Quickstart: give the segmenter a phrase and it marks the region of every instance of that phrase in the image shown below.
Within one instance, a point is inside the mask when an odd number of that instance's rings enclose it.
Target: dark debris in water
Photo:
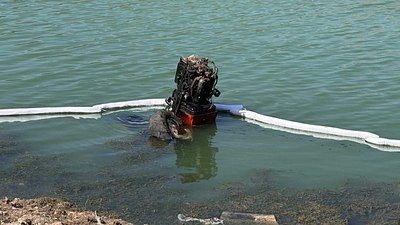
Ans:
[[[25,152],[26,148],[18,139],[16,135],[1,133],[0,134],[0,160],[8,160],[5,158],[17,155],[22,154]]]
[[[142,224],[146,223],[151,224],[178,224],[177,215],[181,213],[192,217],[203,218],[218,217],[223,211],[274,214],[280,224],[347,224],[351,225],[366,224],[382,225],[387,224],[398,224],[400,217],[400,183],[391,184],[350,181],[335,189],[298,190],[278,188],[272,177],[274,171],[264,170],[256,171],[254,176],[240,183],[225,183],[209,191],[217,194],[210,194],[208,198],[194,200],[188,191],[186,185],[182,184],[177,171],[156,173],[151,170],[141,170],[141,166],[137,167],[131,165],[143,165],[147,162],[153,162],[167,152],[174,154],[173,150],[163,145],[159,148],[152,146],[146,133],[142,136],[134,138],[128,137],[107,142],[103,146],[117,152],[121,152],[114,164],[96,165],[94,174],[83,180],[77,177],[62,166],[67,161],[62,154],[42,156],[32,154],[21,148],[16,139],[10,136],[0,140],[3,155],[14,154],[18,153],[10,167],[1,171],[0,178],[0,195],[11,197],[21,197],[26,198],[46,196],[67,199],[81,207],[96,210],[107,211],[133,223]],[[156,171],[165,171],[162,167]]]
[[[330,224],[334,225],[339,224],[355,224],[359,225],[370,224],[378,225],[389,224],[399,224],[400,218],[400,184],[392,184],[357,182],[351,182],[344,184],[341,188],[333,190],[284,190],[276,188],[271,182],[266,182],[263,176],[261,182],[250,184],[251,187],[249,191],[248,184],[233,184],[224,186],[225,190],[223,195],[218,199],[212,199],[206,202],[200,202],[188,204],[183,210],[182,214],[203,218],[216,216],[223,211],[247,212],[251,213],[274,214],[277,218],[279,224]]]
[[[92,183],[77,184],[73,183],[58,186],[58,190],[54,195],[69,199],[80,206],[94,210],[109,211],[131,222],[139,224],[147,223],[152,224],[157,224],[161,221],[166,224],[178,224],[176,216],[180,213],[194,217],[201,218],[217,217],[224,211],[242,212],[268,214],[274,214],[277,218],[279,224],[361,224],[398,224],[400,217],[400,205],[399,184],[375,184],[363,182],[348,182],[338,189],[327,190],[297,190],[279,189],[269,180],[264,177],[267,173],[262,172],[256,176],[252,178],[250,182],[225,184],[213,190],[219,194],[204,200],[193,200],[185,194],[187,193],[176,186],[179,182],[179,177],[166,175],[162,176],[152,175],[124,177],[124,179],[108,174],[108,179]]]
[[[103,146],[115,152],[120,152],[123,163],[128,164],[142,164],[152,160],[156,159],[167,150],[168,142],[163,141],[152,137],[148,135],[144,132],[138,137],[127,137],[118,139],[114,139],[106,142]]]
[[[43,187],[46,186],[50,186],[57,183],[62,182],[73,177],[72,173],[66,171],[60,164],[65,161],[63,155],[54,155],[40,156],[25,152],[25,153],[14,159],[10,162],[10,167],[0,172],[0,186],[1,194],[7,196],[23,195],[25,197],[37,197],[46,194],[48,190]]]
[[[154,224],[159,224],[160,221],[166,221],[173,222],[165,224],[174,224],[178,212],[176,207],[182,200],[182,192],[177,189],[171,189],[168,184],[178,180],[176,176],[149,176],[139,177],[125,177],[125,179],[112,179],[100,181],[94,184],[89,182],[76,184],[77,183],[65,184],[58,187],[54,194],[70,200],[82,207],[94,210],[98,210],[110,212],[131,222],[141,224],[145,223]]]

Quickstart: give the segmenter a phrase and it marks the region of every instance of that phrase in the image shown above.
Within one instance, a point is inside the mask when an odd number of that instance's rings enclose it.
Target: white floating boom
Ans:
[[[218,111],[224,111],[244,118],[249,122],[259,125],[266,128],[284,131],[299,134],[309,135],[321,138],[340,140],[348,140],[369,145],[383,151],[396,152],[400,152],[400,140],[381,138],[376,134],[368,132],[342,129],[338,128],[325,126],[308,124],[281,119],[264,115],[248,110],[244,109],[242,105],[233,105],[215,104]],[[101,113],[123,109],[140,108],[146,108],[161,107],[166,105],[165,99],[146,99],[142,100],[138,100],[101,104],[88,107],[55,107],[33,108],[0,109],[0,122],[5,122],[26,121],[50,118],[59,117],[72,116],[76,118],[98,118]]]

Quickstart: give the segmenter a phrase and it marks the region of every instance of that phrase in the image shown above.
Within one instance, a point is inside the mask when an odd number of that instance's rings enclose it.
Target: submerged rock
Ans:
[[[169,132],[166,122],[166,113],[164,110],[160,110],[153,114],[150,119],[149,126],[150,134],[153,136],[162,140],[172,140],[172,136]]]

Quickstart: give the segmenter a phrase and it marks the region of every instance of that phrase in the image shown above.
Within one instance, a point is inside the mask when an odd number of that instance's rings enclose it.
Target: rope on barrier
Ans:
[[[339,140],[348,140],[369,145],[379,150],[393,152],[400,152],[400,140],[381,138],[376,134],[368,132],[342,129],[338,128],[325,126],[308,124],[281,119],[260,114],[246,109],[241,105],[235,105],[215,104],[218,111],[225,111],[231,114],[242,117],[247,121],[261,126],[266,128],[284,131],[299,134],[310,135],[315,137]],[[76,118],[99,118],[99,114],[122,109],[154,107],[161,107],[166,105],[165,99],[144,99],[140,100],[118,102],[101,104],[88,107],[60,107],[28,108],[4,109],[0,109],[0,122],[5,122],[26,121],[50,118],[69,116]]]

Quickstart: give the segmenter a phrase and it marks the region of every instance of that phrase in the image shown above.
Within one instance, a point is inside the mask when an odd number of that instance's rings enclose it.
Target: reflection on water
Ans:
[[[193,128],[193,141],[181,141],[179,140],[175,143],[174,148],[177,156],[176,163],[177,168],[183,168],[185,171],[180,173],[182,183],[187,183],[196,182],[202,180],[206,180],[216,176],[217,174],[217,165],[215,160],[215,156],[218,151],[218,148],[212,146],[212,140],[215,135],[217,130],[216,125],[207,125]]]
[[[118,112],[111,117],[122,123],[124,127],[131,131],[138,132],[138,130],[142,130],[144,135],[135,142],[135,144],[127,144],[126,152],[129,156],[125,155],[123,158],[131,163],[143,161],[145,155],[152,159],[159,157],[161,153],[167,151],[168,146],[172,147],[176,154],[176,166],[180,171],[179,175],[182,183],[190,183],[209,179],[217,175],[217,166],[215,156],[218,151],[217,147],[212,146],[212,141],[217,132],[217,128],[215,124],[192,127],[192,132],[193,138],[190,140],[181,140],[177,139],[173,141],[169,141],[161,140],[150,135],[148,131],[148,120],[137,114],[132,114],[132,112]],[[121,141],[117,141],[118,145],[121,145]],[[136,146],[133,151],[132,146]],[[144,142],[140,144],[141,141],[145,141]]]

